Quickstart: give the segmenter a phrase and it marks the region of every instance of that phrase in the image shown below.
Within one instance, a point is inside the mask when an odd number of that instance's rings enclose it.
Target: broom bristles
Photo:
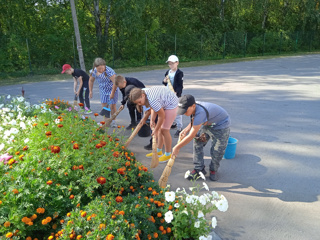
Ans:
[[[152,154],[153,152],[152,157],[151,166],[149,167],[153,168],[156,168],[159,164],[159,157],[157,151],[157,144],[156,137],[157,136],[153,135],[152,140]]]
[[[163,188],[165,188],[167,184],[168,178],[170,176],[172,168],[173,165],[176,157],[174,156],[172,156],[168,162],[158,182],[160,187]]]

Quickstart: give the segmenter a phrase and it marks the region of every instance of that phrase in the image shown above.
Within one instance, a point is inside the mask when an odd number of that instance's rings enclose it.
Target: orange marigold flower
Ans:
[[[122,202],[123,202],[123,198],[121,196],[117,196],[116,198],[116,202],[119,202],[117,203]]]
[[[12,232],[8,232],[6,235],[6,238],[10,238],[14,235],[13,234]]]
[[[121,168],[117,169],[117,172],[122,175],[126,174],[125,173],[125,169],[124,168]]]
[[[14,154],[17,155],[21,154],[20,153],[20,151],[18,151]]]
[[[82,107],[85,105],[82,103],[78,103],[79,106]]]
[[[157,213],[157,217],[160,217],[158,218],[162,217],[162,213],[158,212],[160,213]]]
[[[152,188],[150,187],[149,186],[148,191],[152,191]]]
[[[46,181],[48,182],[45,184],[50,185],[54,182],[52,180],[48,180],[50,181]]]
[[[60,223],[63,224],[65,222],[62,218],[62,220],[60,220]]]
[[[76,144],[73,144],[73,149],[79,149],[79,147],[78,143],[74,143]]]
[[[24,151],[28,150],[28,146],[24,146],[23,148],[23,152]]]
[[[40,214],[45,212],[45,209],[43,208],[37,208],[36,212],[37,210],[37,214],[38,212]]]
[[[105,229],[106,225],[104,224],[100,224],[99,227],[100,230]]]
[[[38,125],[39,124],[35,123],[33,125],[34,127]]]
[[[98,143],[97,145],[96,143],[96,148],[98,149],[102,147],[102,144]]]
[[[51,167],[47,167],[46,169],[47,171],[51,170]]]
[[[106,178],[105,178],[101,176],[97,178],[97,182],[102,185],[106,183]]]
[[[72,170],[77,170],[78,168],[78,166],[74,165],[72,168]]]
[[[81,213],[81,217],[86,217],[87,213],[85,211]]]
[[[52,134],[52,132],[51,131],[47,131],[45,134],[48,136],[51,136]]]
[[[53,236],[49,236],[48,239],[48,240],[52,240],[54,237]]]
[[[113,240],[115,238],[112,234],[108,234],[106,238],[106,240]]]
[[[95,115],[96,117],[100,115],[98,113],[94,113],[94,117]]]
[[[48,126],[50,124],[48,123],[44,123],[44,126]]]
[[[57,228],[57,224],[53,224],[52,229],[56,230],[55,229]]]
[[[7,221],[3,224],[4,227],[8,227],[12,224],[8,221]]]
[[[123,211],[119,211],[119,215],[124,215],[126,213]]]
[[[58,128],[62,128],[63,126],[63,124],[58,124],[57,126]]]
[[[48,222],[47,223],[46,219],[44,219],[41,221],[42,225],[46,225]]]
[[[20,192],[16,189],[14,189],[11,191],[15,194],[18,194]]]
[[[84,169],[83,165],[79,165],[79,167],[78,168],[82,170]]]
[[[75,238],[77,239],[81,239],[82,237],[82,235],[79,235]]]
[[[155,232],[153,235],[154,235],[154,238],[158,238],[158,233]]]
[[[70,211],[68,214],[67,212],[67,217],[70,217],[71,215]]]
[[[129,154],[132,156],[134,156],[134,153],[132,152]]]
[[[171,233],[171,228],[169,227],[167,227],[166,231],[168,232],[166,233]]]
[[[29,236],[25,239],[27,240],[31,240],[33,239]]]
[[[117,217],[114,215],[113,214],[111,218],[114,219]]]
[[[146,172],[148,171],[148,168],[144,167],[141,169]]]
[[[46,220],[48,223],[51,222],[52,218],[51,217],[47,217]]]
[[[125,164],[127,167],[130,166],[130,162],[126,162]]]
[[[105,124],[105,121],[100,121],[100,124],[103,125]]]
[[[59,153],[60,151],[60,147],[58,146],[53,146],[52,144],[51,148],[51,152],[54,153]]]
[[[118,156],[119,158],[119,152],[117,151],[116,150],[113,154],[113,156],[117,158]]]
[[[74,195],[70,195],[69,199],[74,199]]]
[[[161,225],[159,228],[160,231],[163,231],[164,229],[163,225],[162,227]]]

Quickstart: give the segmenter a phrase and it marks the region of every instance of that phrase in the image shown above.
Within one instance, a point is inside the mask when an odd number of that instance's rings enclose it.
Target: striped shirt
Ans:
[[[156,112],[157,112],[162,108],[165,110],[175,109],[178,105],[178,98],[174,92],[163,86],[154,86],[156,87],[147,88],[143,88],[144,91],[149,102],[151,108]]]
[[[118,100],[119,88],[117,88],[117,90],[115,92],[114,98],[110,100],[110,95],[113,87],[113,83],[110,78],[111,77],[116,74],[114,70],[111,68],[107,66],[105,71],[99,75],[97,75],[97,70],[96,68],[93,70],[91,75],[98,81],[99,85],[100,99],[101,103],[116,104]]]

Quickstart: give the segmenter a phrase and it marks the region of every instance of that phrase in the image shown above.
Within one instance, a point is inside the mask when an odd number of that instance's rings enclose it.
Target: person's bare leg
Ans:
[[[161,129],[162,134],[165,148],[165,152],[169,153],[170,151],[171,153],[172,147],[172,140],[171,136],[170,131],[169,129]]]

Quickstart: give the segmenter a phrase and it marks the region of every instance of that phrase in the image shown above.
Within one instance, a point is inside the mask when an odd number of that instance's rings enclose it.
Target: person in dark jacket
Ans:
[[[175,55],[171,55],[166,62],[167,62],[170,69],[166,71],[165,76],[165,77],[162,83],[166,86],[168,86],[168,81],[170,81],[176,94],[178,98],[181,97],[182,92],[183,88],[183,78],[184,74],[183,73],[178,67],[179,63],[179,58]],[[183,127],[182,122],[182,116],[178,114],[171,128],[177,128],[177,130],[175,134],[174,135],[175,138],[178,138],[181,131]]]
[[[137,126],[137,124],[141,119],[142,112],[141,114],[136,108],[136,104],[132,103],[129,99],[129,95],[131,90],[135,87],[140,88],[145,88],[145,86],[142,82],[135,78],[128,77],[124,77],[120,75],[117,75],[115,79],[115,84],[120,90],[123,96],[123,99],[120,104],[124,106],[127,103],[128,108],[131,121],[130,125],[127,126],[126,129],[129,130]]]

